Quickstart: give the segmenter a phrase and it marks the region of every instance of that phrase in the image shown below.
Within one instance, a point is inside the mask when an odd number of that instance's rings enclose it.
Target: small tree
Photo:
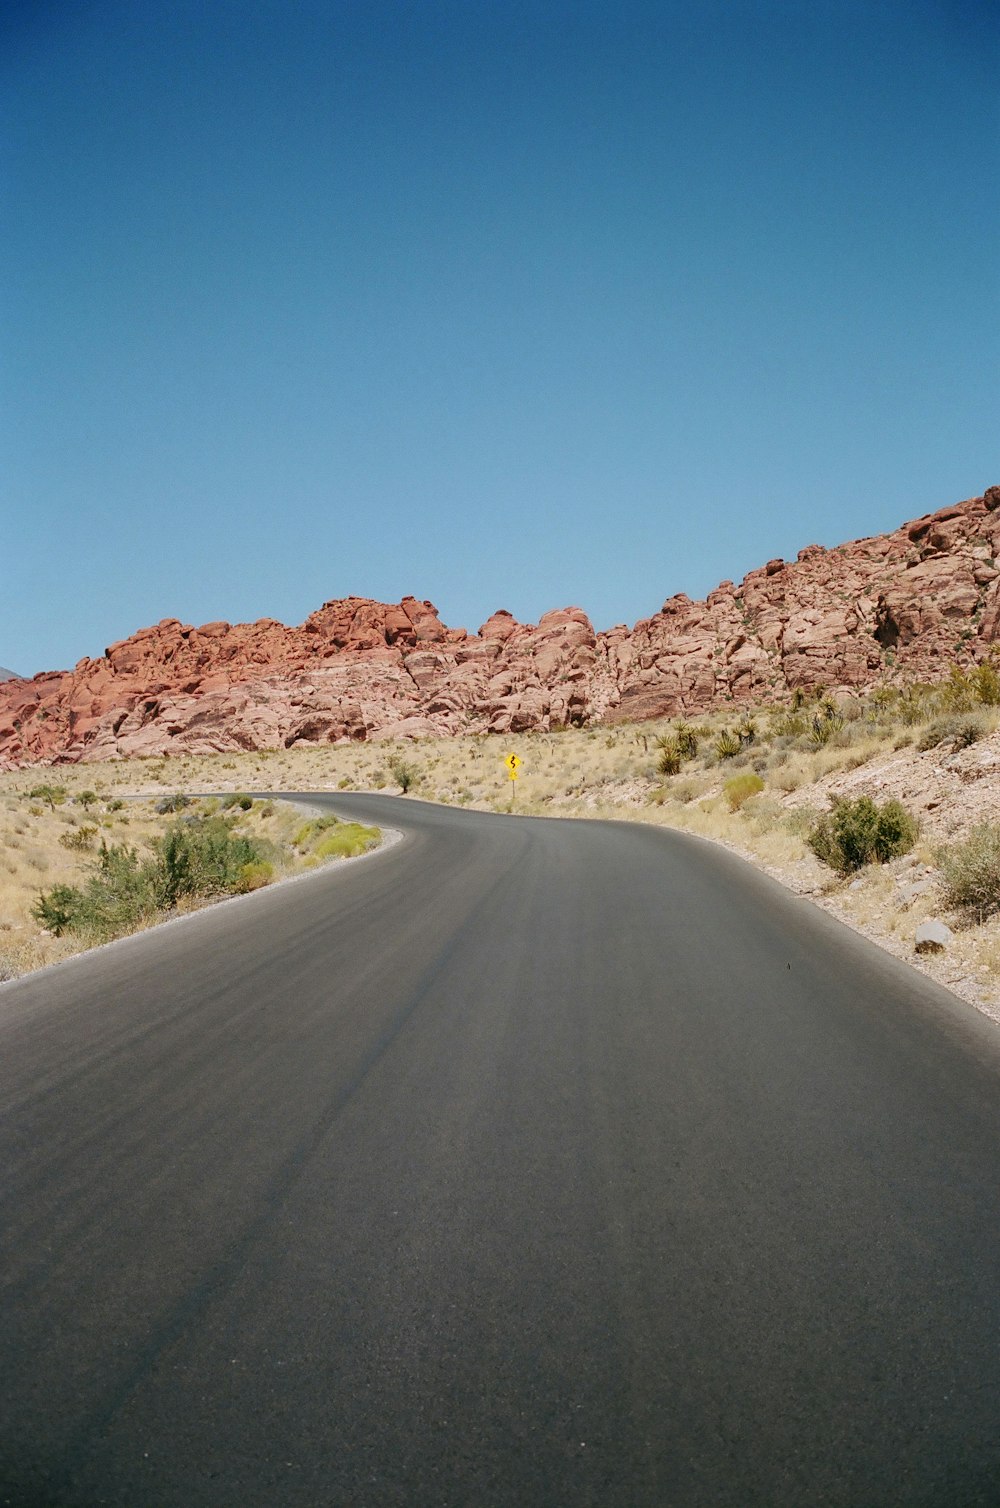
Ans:
[[[418,777],[416,770],[401,759],[397,758],[390,761],[389,770],[392,777],[400,787],[403,794],[407,794],[409,790],[416,782]]]
[[[86,812],[96,803],[98,798],[96,792],[92,790],[86,790],[77,794],[75,799],[77,804],[81,805]]]

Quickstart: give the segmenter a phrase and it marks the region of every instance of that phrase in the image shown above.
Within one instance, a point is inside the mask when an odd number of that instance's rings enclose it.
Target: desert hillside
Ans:
[[[579,607],[552,611],[530,626],[499,610],[475,633],[442,624],[433,605],[410,597],[393,606],[355,597],[330,601],[295,628],[267,619],[239,626],[217,621],[197,627],[166,618],[67,670],[0,684],[0,768],[171,753],[207,753],[398,737],[532,731],[703,712],[732,703],[776,701],[798,689],[860,689],[877,682],[935,677],[943,664],[978,662],[1000,635],[1000,486],[905,524],[893,532],[829,548],[807,544],[793,561],[771,560],[738,583],[722,582],[703,602],[675,595],[652,618],[598,633]]]

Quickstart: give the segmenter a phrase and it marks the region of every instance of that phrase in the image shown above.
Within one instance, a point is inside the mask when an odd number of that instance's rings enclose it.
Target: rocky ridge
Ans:
[[[1000,636],[1000,486],[985,493],[909,522],[893,532],[836,547],[806,546],[793,561],[771,560],[736,584],[726,580],[701,602],[676,594],[652,618],[597,634],[585,612],[573,607],[546,613],[536,625],[518,623],[507,611],[495,612],[475,634],[443,625],[432,603],[408,597],[394,606],[355,597],[328,602],[296,629],[268,619],[246,624],[210,623],[197,627],[169,618],[109,647],[100,659],[83,659],[73,669],[0,684],[0,769],[29,764],[330,743],[338,740],[527,730],[698,713],[720,704],[780,699],[796,688],[858,689],[877,681],[939,677],[943,664],[979,661]]]

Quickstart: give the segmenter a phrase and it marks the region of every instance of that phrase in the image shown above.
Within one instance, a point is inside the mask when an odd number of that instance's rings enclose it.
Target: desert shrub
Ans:
[[[119,798],[115,798],[107,802],[107,811],[110,813],[122,810],[125,804],[123,800]]]
[[[740,753],[742,745],[739,735],[728,728],[723,728],[716,737],[714,745],[714,751],[718,760],[731,759]]]
[[[912,726],[926,720],[935,694],[935,687],[929,683],[911,682],[899,688],[884,687],[875,689],[868,702],[876,711],[876,721],[883,725],[901,724],[905,726]]]
[[[757,722],[749,715],[745,715],[736,729],[736,734],[743,746],[748,747],[754,743],[758,734]]]
[[[312,820],[299,829],[294,838],[295,845],[301,848],[313,845],[311,857],[317,861],[333,858],[353,857],[366,851],[378,842],[378,830],[355,823],[346,823],[331,813]]]
[[[332,813],[307,820],[296,831],[292,838],[293,846],[300,848],[306,846],[324,832],[341,825],[341,819]]]
[[[67,792],[64,786],[45,784],[34,786],[28,793],[30,799],[35,799],[43,801],[48,805],[51,811],[55,810],[56,805],[62,804],[66,799]]]
[[[797,711],[783,709],[771,714],[769,721],[769,733],[775,741],[791,741],[807,733],[810,725],[808,719]]]
[[[982,706],[1000,706],[1000,675],[992,659],[988,659],[975,668],[969,675],[969,681],[976,699]]]
[[[813,747],[823,747],[832,737],[843,729],[844,719],[837,706],[830,698],[826,697],[819,701],[809,729],[809,740]]]
[[[273,872],[263,844],[235,834],[221,817],[174,824],[145,857],[126,845],[102,845],[82,886],[58,885],[40,895],[32,913],[44,927],[58,935],[69,929],[97,942],[126,933],[171,907],[183,896],[237,893],[265,882]]]
[[[981,718],[974,717],[965,717],[960,720],[953,739],[953,745],[956,750],[970,746],[984,736],[988,729]]]
[[[84,885],[79,887],[60,884],[41,894],[31,912],[41,925],[58,936],[67,931],[84,934],[97,942],[127,932],[144,918],[155,914],[156,907],[153,861],[140,859],[136,851],[123,845],[110,847],[103,844]]]
[[[85,811],[89,811],[89,808],[97,802],[98,798],[96,792],[92,790],[84,790],[75,797],[75,803],[83,806]]]
[[[939,689],[940,702],[954,711],[968,711],[975,705],[977,698],[975,689],[969,675],[957,666],[952,666],[948,677]]]
[[[918,748],[925,752],[945,743],[950,743],[954,749],[958,749],[968,747],[982,737],[987,730],[983,718],[972,715],[959,716],[951,715],[937,718],[927,725],[918,740]]]
[[[75,887],[62,884],[51,887],[49,891],[40,893],[31,913],[41,926],[58,938],[73,925],[81,892]]]
[[[946,902],[953,907],[966,910],[981,920],[1000,908],[1000,824],[985,823],[975,826],[966,838],[939,850],[936,856],[941,872],[941,885]]]
[[[740,809],[750,797],[762,791],[766,785],[759,774],[746,772],[733,777],[724,783],[723,789],[730,811],[734,812]]]
[[[267,860],[256,860],[245,864],[241,867],[236,888],[239,893],[248,893],[270,884],[274,877],[274,865]]]
[[[225,798],[221,804],[223,810],[230,810],[237,807],[242,810],[247,811],[251,810],[254,803],[252,797],[244,793],[233,793]]]
[[[191,805],[191,798],[181,792],[163,797],[155,803],[154,810],[161,815],[176,813]]]
[[[192,894],[206,895],[230,893],[239,889],[243,867],[268,859],[265,847],[259,840],[235,833],[222,817],[211,817],[189,824],[175,824],[156,844],[158,898],[164,906],[173,906],[180,896]]]
[[[790,832],[802,838],[807,838],[810,831],[819,819],[820,815],[816,808],[809,806],[801,806],[785,811],[781,818],[782,825]]]
[[[418,779],[418,774],[415,768],[398,758],[390,761],[389,766],[389,772],[393,779],[399,786],[402,793],[406,794]]]
[[[90,825],[84,825],[79,828],[61,835],[59,841],[62,846],[71,851],[88,851],[92,846],[98,827]]]
[[[784,793],[789,794],[802,786],[805,780],[804,773],[798,765],[786,765],[772,773],[771,780],[772,784]]]
[[[834,798],[832,810],[822,816],[809,833],[807,842],[819,859],[841,874],[847,874],[871,862],[883,862],[911,850],[917,835],[917,822],[899,801],[891,799],[879,806],[868,796],[854,798]]]

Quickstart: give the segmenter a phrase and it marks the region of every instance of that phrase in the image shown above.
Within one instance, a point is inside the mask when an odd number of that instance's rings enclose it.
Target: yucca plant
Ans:
[[[682,756],[678,741],[675,737],[662,737],[657,740],[658,755],[656,768],[661,775],[674,775],[680,772],[682,761]]]
[[[742,745],[739,735],[728,728],[723,728],[716,737],[714,747],[716,757],[720,760],[732,758],[741,752]]]

